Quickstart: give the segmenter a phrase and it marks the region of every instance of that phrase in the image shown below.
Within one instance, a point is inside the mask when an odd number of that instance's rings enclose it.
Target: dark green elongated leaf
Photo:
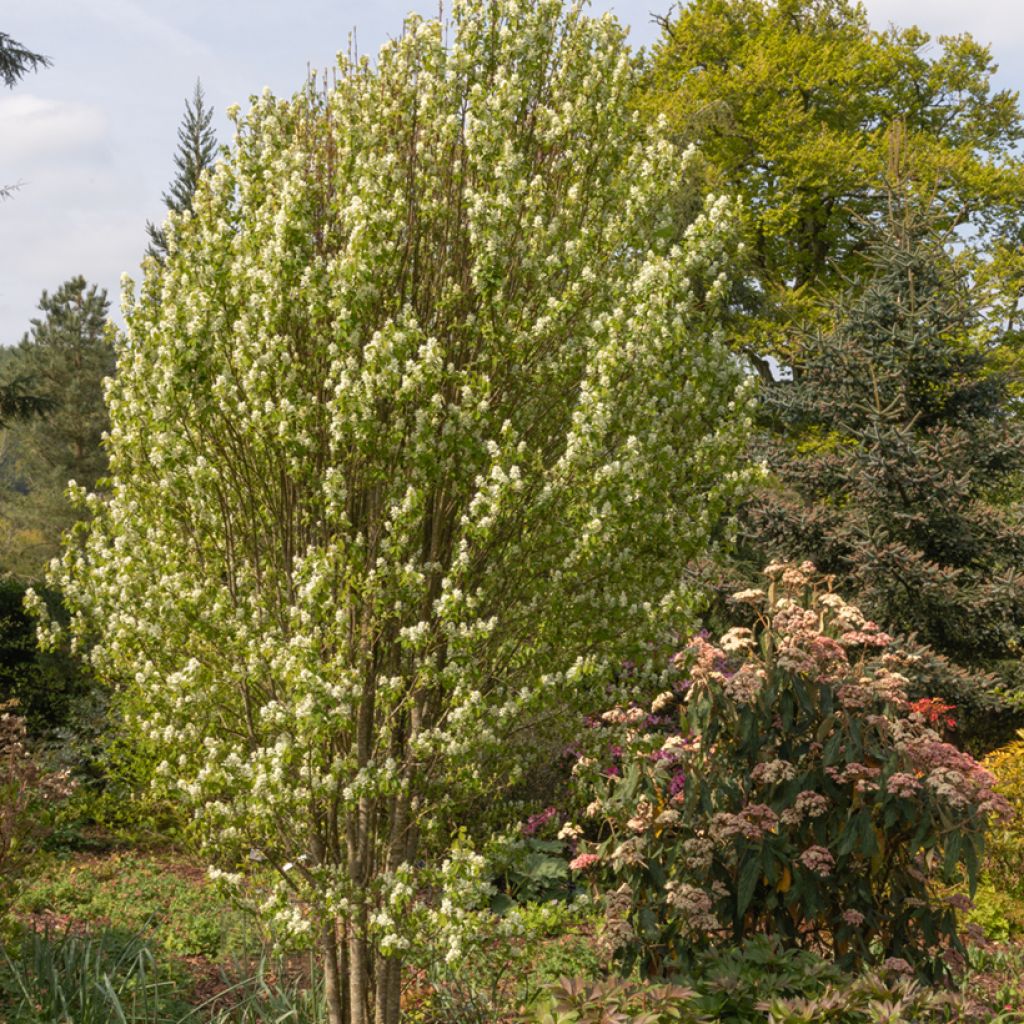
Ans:
[[[737,915],[742,916],[746,911],[751,901],[759,879],[761,875],[761,867],[760,858],[751,858],[744,866],[740,875],[737,893]]]

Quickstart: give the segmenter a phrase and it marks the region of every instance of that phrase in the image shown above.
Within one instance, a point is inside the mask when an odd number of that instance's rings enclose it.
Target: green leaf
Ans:
[[[750,859],[744,864],[738,881],[736,911],[738,917],[743,917],[753,897],[759,879],[762,873],[760,857]]]

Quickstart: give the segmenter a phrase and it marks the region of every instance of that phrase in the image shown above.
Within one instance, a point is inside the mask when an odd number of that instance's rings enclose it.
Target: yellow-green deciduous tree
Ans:
[[[834,285],[857,269],[866,244],[885,209],[886,185],[897,173],[910,193],[946,208],[948,224],[970,223],[972,244],[984,251],[1018,252],[1023,172],[1014,150],[1024,133],[1017,93],[993,90],[994,61],[990,49],[966,34],[932,39],[917,27],[873,29],[861,4],[848,0],[690,0],[665,21],[662,36],[654,49],[643,107],[652,117],[666,116],[673,136],[682,144],[696,143],[706,158],[711,181],[744,200],[750,219],[753,258],[765,320],[748,328],[749,339],[761,350],[786,350],[777,321],[791,318],[795,299]],[[1014,287],[1004,259],[999,274],[1004,291]]]

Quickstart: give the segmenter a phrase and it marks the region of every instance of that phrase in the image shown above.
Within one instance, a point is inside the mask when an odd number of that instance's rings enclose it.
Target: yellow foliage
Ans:
[[[986,873],[997,889],[1024,894],[1024,730],[1020,738],[992,752],[983,761],[984,766],[994,774],[998,781],[997,789],[1012,805],[1014,816],[1009,822],[995,824],[987,836]]]

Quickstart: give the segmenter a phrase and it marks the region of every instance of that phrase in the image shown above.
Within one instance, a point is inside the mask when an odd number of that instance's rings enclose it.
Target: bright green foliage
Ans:
[[[215,131],[212,127],[213,110],[206,106],[204,93],[198,78],[191,99],[186,101],[185,114],[178,130],[179,145],[173,161],[177,172],[168,192],[163,195],[163,202],[170,212],[181,214],[192,209],[193,198],[203,172],[212,168],[218,147]],[[147,231],[150,239],[147,254],[159,260],[166,258],[167,240],[164,228],[147,222]]]
[[[728,202],[716,200],[683,232],[674,216],[688,161],[630,114],[639,73],[615,20],[592,20],[554,0],[456,3],[448,45],[440,24],[413,19],[375,62],[342,63],[336,86],[283,101],[265,93],[237,123],[237,147],[201,182],[190,213],[168,217],[168,259],[125,293],[128,328],[110,398],[111,497],[87,499],[92,515],[55,574],[75,609],[74,633],[95,642],[94,665],[125,688],[137,726],[166,752],[162,777],[196,808],[198,832],[223,865],[257,856],[280,870],[280,918],[300,929],[311,924],[292,898],[300,895],[316,919],[347,923],[349,982],[331,1018],[363,1023],[373,1003],[385,1024],[397,1014],[397,961],[372,962],[379,952],[399,955],[406,940],[387,908],[388,892],[417,891],[413,864],[446,846],[449,816],[469,793],[493,795],[522,772],[524,730],[534,715],[570,708],[592,672],[631,638],[638,658],[695,608],[682,569],[708,542],[745,480],[733,467],[749,421],[740,370],[717,330],[734,235]],[[330,980],[334,926],[324,932]]]
[[[30,577],[37,576],[58,549],[60,532],[77,519],[64,494],[70,480],[92,490],[106,470],[106,456],[100,442],[108,422],[103,396],[104,380],[115,372],[115,357],[108,324],[109,303],[105,292],[79,276],[68,280],[53,294],[44,292],[39,302],[40,315],[6,361],[9,376],[31,381],[31,387],[48,403],[46,415],[12,424],[5,439],[3,475],[6,485],[2,506],[5,530],[3,559],[6,569]]]
[[[248,952],[242,944],[248,930],[243,911],[226,898],[220,896],[193,863],[169,855],[151,856],[141,853],[114,853],[104,858],[52,857],[42,862],[42,873],[23,888],[14,907],[19,914],[49,915],[72,919],[83,929],[97,930],[104,926],[123,935],[145,934],[160,951],[184,955],[202,955],[212,958]],[[255,927],[248,927],[255,947]]]
[[[1015,875],[1012,886],[1008,889],[1002,886],[1001,872],[991,870],[993,846],[999,847],[1001,838],[1005,839],[1005,834],[993,829],[987,838],[985,876],[993,875],[1000,880],[994,883],[985,877],[974,896],[971,909],[967,916],[969,923],[980,928],[986,939],[997,942],[1018,941],[1024,936],[1024,896],[1014,894],[1013,889],[1020,890],[1020,875]],[[1014,859],[1019,861],[1021,854],[1017,850]]]
[[[941,949],[960,948],[954,902],[945,898],[946,887],[964,879],[971,890],[976,886],[987,822],[1008,809],[990,774],[934,732],[904,699],[914,664],[890,647],[890,638],[834,593],[806,566],[768,566],[769,588],[740,592],[734,600],[754,610],[753,628],[736,627],[714,643],[698,635],[678,657],[674,684],[652,703],[653,724],[643,707],[611,709],[602,721],[621,728],[619,765],[597,757],[577,766],[595,798],[586,811],[601,831],[570,866],[584,877],[602,879],[608,892],[603,942],[629,966],[638,963],[645,976],[669,977],[687,969],[696,948],[772,933],[788,946],[830,950],[839,963],[849,967],[881,960],[894,969],[942,974]]]
[[[669,18],[653,56],[645,110],[664,115],[683,144],[697,143],[708,162],[712,182],[743,198],[750,214],[755,267],[771,312],[776,301],[792,301],[791,288],[828,284],[855,268],[870,222],[878,216],[883,183],[894,175],[905,176],[913,193],[943,202],[951,222],[966,220],[984,232],[1013,237],[1019,217],[1021,169],[1011,152],[1024,131],[1016,94],[991,88],[995,65],[988,49],[966,35],[940,38],[937,46],[919,28],[872,30],[863,7],[849,0],[693,0]],[[777,329],[771,329],[758,343],[780,346]]]

